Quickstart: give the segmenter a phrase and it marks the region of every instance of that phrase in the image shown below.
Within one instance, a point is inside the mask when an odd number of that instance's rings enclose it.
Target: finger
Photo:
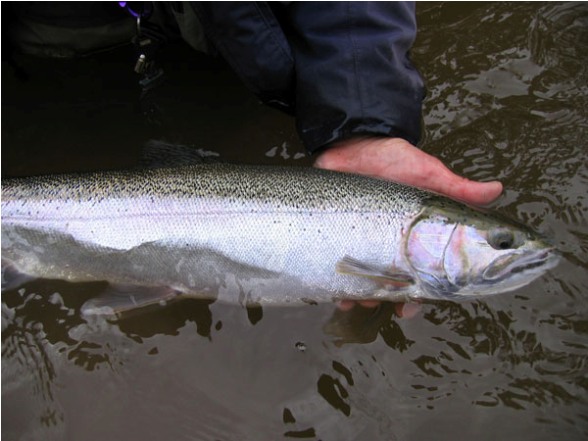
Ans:
[[[348,311],[354,308],[356,302],[351,300],[342,300],[337,303],[337,307],[342,311]]]
[[[501,183],[497,181],[485,182],[476,182],[455,174],[440,161],[436,158],[427,155],[427,158],[423,157],[423,167],[420,172],[424,179],[422,179],[422,188],[424,188],[451,198],[468,204],[481,206],[489,204],[498,198],[503,191],[503,187]]]
[[[362,307],[372,309],[378,307],[382,301],[376,300],[363,300],[359,301],[349,300],[342,300],[337,303],[338,308],[342,311],[348,311],[354,308],[357,303]]]
[[[397,303],[395,306],[396,313],[399,318],[403,318],[408,319],[414,318],[418,314],[419,314],[422,309],[421,305],[417,303]]]
[[[440,192],[451,198],[473,205],[481,206],[488,205],[499,197],[503,191],[503,187],[501,183],[497,181],[485,182],[477,182],[468,180],[455,175],[453,178],[442,183]]]
[[[375,308],[379,306],[381,302],[377,300],[364,300],[358,302],[362,307],[369,308]]]

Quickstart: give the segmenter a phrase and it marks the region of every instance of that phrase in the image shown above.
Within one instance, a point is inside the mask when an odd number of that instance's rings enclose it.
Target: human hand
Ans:
[[[319,168],[361,174],[385,179],[428,190],[471,205],[487,205],[499,197],[502,192],[502,184],[497,181],[483,183],[469,180],[455,174],[450,170],[438,159],[424,152],[403,139],[399,138],[390,138],[375,137],[371,138],[354,138],[336,144],[317,158],[314,165]]]
[[[319,168],[361,174],[386,179],[431,191],[473,205],[487,205],[499,197],[502,191],[502,184],[496,181],[483,183],[469,180],[455,174],[450,170],[438,159],[424,152],[403,139],[399,138],[389,138],[376,137],[372,138],[355,138],[338,143],[320,155],[314,165]],[[396,311],[399,316],[412,317],[418,310],[412,309],[402,312],[408,305],[399,304],[400,312]],[[355,302],[347,300],[340,302],[339,308],[346,312],[355,306]],[[368,300],[358,302],[361,306],[373,308],[379,305],[380,301]]]
[[[395,303],[394,307],[397,317],[409,319],[415,317],[420,312],[422,308],[420,303],[406,303],[401,302]],[[380,305],[381,301],[377,300],[366,300],[362,301],[342,300],[337,305],[339,310],[346,312],[354,308],[356,304],[358,304],[365,308],[373,309]]]

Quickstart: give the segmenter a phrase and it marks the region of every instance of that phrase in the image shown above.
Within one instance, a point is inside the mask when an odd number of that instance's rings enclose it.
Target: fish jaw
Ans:
[[[530,250],[519,253],[514,253],[497,258],[483,273],[480,283],[484,283],[491,284],[493,290],[504,292],[515,290],[530,283],[547,271],[556,267],[560,261],[560,257],[553,248],[545,248],[547,249]],[[507,282],[503,287],[502,283],[506,280]]]

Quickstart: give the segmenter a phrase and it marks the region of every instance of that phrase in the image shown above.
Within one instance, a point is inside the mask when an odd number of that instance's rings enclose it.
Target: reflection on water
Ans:
[[[582,3],[450,4],[419,4],[420,34],[412,56],[427,80],[426,131],[423,148],[439,156],[456,171],[475,179],[502,179],[507,190],[494,208],[549,236],[564,256],[562,264],[548,275],[517,292],[470,303],[427,303],[415,319],[398,318],[394,305],[385,304],[375,310],[357,308],[345,314],[333,305],[250,309],[188,299],[118,319],[82,318],[82,304],[103,290],[104,285],[38,281],[2,294],[2,434],[9,439],[140,439],[257,440],[261,439],[386,440],[455,439],[585,439],[588,434],[588,237],[587,210],[588,8]],[[69,104],[66,87],[57,98],[38,85],[43,75],[34,76],[34,62],[31,82],[24,87],[5,70],[2,122],[14,129],[2,132],[5,174],[132,164],[144,139],[157,136],[131,125],[119,126],[120,114],[94,112],[88,120]],[[304,162],[291,120],[261,107],[229,75],[197,65],[194,69],[208,81],[216,81],[227,95],[215,96],[200,86],[192,88],[194,72],[174,61],[167,105],[178,110],[162,139],[220,152],[224,159],[297,164]],[[102,124],[100,137],[119,133],[102,152],[94,148],[89,133]],[[70,119],[69,138],[58,129],[63,122],[42,110],[46,108],[56,113],[54,102],[62,103],[56,108]],[[75,65],[60,64],[57,71],[76,70]],[[27,100],[44,100],[44,106],[28,106]],[[126,144],[133,145],[128,157],[120,157]]]

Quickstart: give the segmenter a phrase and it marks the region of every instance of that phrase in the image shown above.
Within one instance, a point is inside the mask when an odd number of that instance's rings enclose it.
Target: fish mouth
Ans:
[[[537,251],[527,251],[507,254],[499,257],[490,264],[483,273],[482,276],[485,281],[494,282],[503,280],[514,274],[534,276],[554,267],[559,263],[559,256],[555,253],[553,248],[548,248]]]

